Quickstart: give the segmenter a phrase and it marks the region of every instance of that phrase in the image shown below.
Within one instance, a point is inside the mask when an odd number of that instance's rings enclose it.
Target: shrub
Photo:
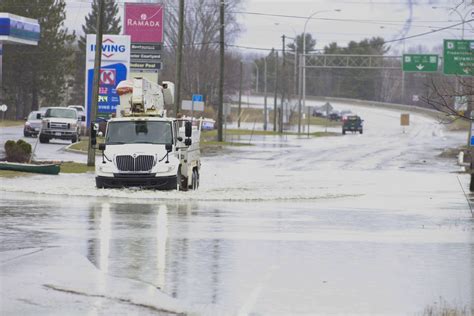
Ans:
[[[12,140],[8,140],[5,144],[4,148],[5,148],[6,157],[7,161],[12,162],[20,162],[20,163],[28,161],[30,157],[32,152],[32,148],[30,144],[22,140],[19,140],[16,142]]]

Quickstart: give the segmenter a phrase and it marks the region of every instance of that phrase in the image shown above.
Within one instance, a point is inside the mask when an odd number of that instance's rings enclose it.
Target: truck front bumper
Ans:
[[[77,134],[75,130],[47,130],[43,129],[40,133],[49,138],[61,139],[66,140],[70,140],[75,137],[77,136]]]
[[[128,175],[114,174],[114,176],[112,177],[96,176],[96,184],[97,188],[115,188],[134,187],[138,187],[146,189],[172,190],[177,188],[177,176],[170,176],[156,177],[153,175],[145,174],[147,175],[138,174],[140,175]]]

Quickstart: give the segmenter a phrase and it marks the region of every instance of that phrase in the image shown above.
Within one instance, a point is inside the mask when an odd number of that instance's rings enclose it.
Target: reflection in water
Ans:
[[[111,232],[111,224],[110,203],[102,203],[100,222],[99,231],[100,252],[99,267],[104,273],[108,273],[109,261],[110,246]]]
[[[160,289],[164,289],[165,285],[166,253],[166,248],[168,236],[168,210],[166,205],[161,205],[157,213],[156,226],[156,231],[157,253],[158,256],[157,261],[157,268],[158,274],[157,285]]]

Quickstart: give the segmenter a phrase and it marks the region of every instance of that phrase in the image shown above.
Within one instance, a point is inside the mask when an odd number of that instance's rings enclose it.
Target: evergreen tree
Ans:
[[[96,30],[99,8],[99,0],[93,0],[91,7],[91,11],[85,18],[85,23],[82,27],[84,35],[80,36],[78,42],[78,46],[75,53],[75,75],[73,84],[74,88],[71,97],[71,103],[84,105],[85,73],[86,43],[86,34],[96,34]],[[103,28],[103,34],[121,34],[121,20],[118,14],[118,4],[114,1],[104,1]]]
[[[20,118],[26,116],[30,110],[35,109],[43,105],[52,106],[61,105],[66,87],[65,79],[72,65],[71,56],[73,52],[70,45],[74,41],[75,35],[69,33],[64,26],[65,14],[65,0],[1,0],[0,5],[0,11],[20,15],[38,20],[41,28],[38,46],[14,45],[4,45],[4,84],[6,101],[13,109],[9,117]]]
[[[314,39],[310,33],[305,33],[307,34],[304,34],[306,38],[305,47],[305,51],[308,55],[308,53],[312,53],[315,48],[316,44],[316,40]],[[301,54],[303,50],[303,33],[301,34],[296,36],[296,44],[297,54]],[[291,43],[286,46],[291,49],[290,50],[294,52],[295,50],[295,43]]]

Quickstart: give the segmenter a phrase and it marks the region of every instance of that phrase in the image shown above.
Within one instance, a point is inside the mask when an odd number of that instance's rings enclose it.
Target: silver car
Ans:
[[[42,113],[39,111],[32,111],[28,116],[24,125],[24,137],[35,137],[39,134],[42,123]]]

